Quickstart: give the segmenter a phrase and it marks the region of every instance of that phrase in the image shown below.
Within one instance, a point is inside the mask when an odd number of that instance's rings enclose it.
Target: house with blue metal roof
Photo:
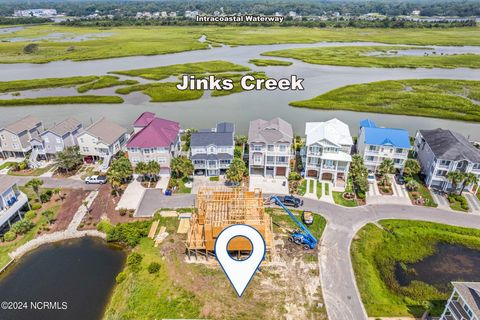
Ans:
[[[378,127],[374,121],[370,119],[365,119],[360,122],[360,129],[357,144],[357,152],[362,156],[369,171],[375,172],[380,164],[386,159],[391,159],[394,163],[395,168],[402,172],[405,162],[408,157],[408,153],[411,148],[409,135],[407,130],[403,129],[393,128]]]

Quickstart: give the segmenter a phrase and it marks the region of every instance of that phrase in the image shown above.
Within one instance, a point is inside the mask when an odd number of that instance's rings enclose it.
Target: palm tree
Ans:
[[[420,172],[421,168],[419,163],[417,160],[413,159],[407,159],[405,163],[404,170],[404,175],[408,177],[412,177],[416,175]]]
[[[50,223],[51,225],[52,220],[54,216],[54,212],[51,210],[47,210],[43,212],[42,211],[42,215],[47,219],[49,225]]]
[[[232,182],[239,183],[242,181],[247,169],[244,161],[238,158],[234,158],[232,162],[226,172],[226,176],[228,180]]]
[[[146,167],[147,171],[148,176],[149,174],[150,181],[150,183],[155,176],[155,178],[157,177],[159,173],[161,168],[158,162],[152,160],[152,161],[149,162]]]
[[[415,191],[418,190],[418,182],[414,179],[412,178],[408,180],[405,185],[406,188],[411,191]]]
[[[133,169],[130,162],[127,158],[123,156],[113,161],[107,174],[107,180],[111,185],[115,194],[119,196],[119,190],[121,186],[125,181],[131,177],[133,173]]]
[[[141,175],[142,177],[142,181],[144,180],[145,176],[147,173],[147,164],[144,162],[141,162],[137,163],[135,170],[136,173]]]
[[[465,175],[463,172],[457,171],[450,171],[451,172],[448,172],[446,178],[447,176],[448,181],[452,183],[452,192],[455,192],[460,184],[465,180]]]
[[[460,193],[461,196],[466,186],[470,185],[474,185],[478,184],[479,180],[477,176],[474,174],[470,172],[470,173],[465,174],[462,186]]]
[[[385,158],[379,166],[378,169],[379,173],[383,176],[394,173],[395,169],[394,164],[392,159]]]
[[[41,203],[40,196],[40,186],[42,186],[44,182],[43,181],[43,180],[36,178],[31,179],[26,185],[26,187],[31,187],[37,196],[38,199]]]

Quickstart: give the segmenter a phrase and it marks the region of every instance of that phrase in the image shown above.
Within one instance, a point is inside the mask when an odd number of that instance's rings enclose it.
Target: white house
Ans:
[[[453,291],[447,302],[445,309],[440,318],[440,320],[480,320],[480,282],[452,282],[453,287]]]
[[[306,176],[316,178],[320,180],[326,180],[331,181],[334,187],[345,188],[348,177],[350,164],[352,160],[351,153],[353,142],[348,125],[335,118],[325,122],[307,122],[305,131],[306,139],[306,149],[304,153],[304,158],[305,172]]]
[[[17,178],[10,176],[0,176],[0,235],[1,235],[8,231],[12,223],[20,219],[23,219],[23,214],[28,208],[28,200],[27,196],[18,189],[16,184]]]
[[[290,170],[290,163],[294,156],[292,149],[293,141],[293,128],[289,123],[279,118],[275,118],[269,121],[258,119],[250,122],[248,139],[249,149],[249,171],[251,175],[276,176],[288,177]]]
[[[451,189],[452,185],[447,178],[447,174],[452,171],[458,171],[466,173],[473,173],[480,177],[480,150],[478,149],[462,135],[454,131],[437,128],[432,130],[419,130],[416,135],[414,145],[414,149],[417,155],[417,158],[421,165],[422,171],[426,175],[425,182],[427,186],[445,191]],[[474,191],[478,189],[478,185],[466,186],[466,190]]]
[[[360,129],[357,142],[357,152],[363,157],[365,165],[370,172],[375,172],[380,164],[386,159],[390,159],[394,162],[394,167],[400,171],[403,171],[404,166],[411,148],[409,135],[407,130],[403,129],[377,127],[375,123],[371,119],[366,119],[360,122]]]

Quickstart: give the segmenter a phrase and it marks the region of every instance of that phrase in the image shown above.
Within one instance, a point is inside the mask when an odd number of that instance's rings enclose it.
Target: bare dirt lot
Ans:
[[[65,230],[70,223],[73,217],[87,195],[88,191],[77,189],[63,189],[61,192],[62,195],[65,195],[65,199],[60,203],[62,204],[58,214],[55,222],[51,229],[51,232]]]

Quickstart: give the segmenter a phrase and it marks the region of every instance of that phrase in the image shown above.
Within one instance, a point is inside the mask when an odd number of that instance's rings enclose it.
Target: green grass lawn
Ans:
[[[330,185],[327,183],[325,183],[325,195],[330,195]]]
[[[121,97],[115,96],[107,96],[85,95],[80,96],[60,96],[50,97],[28,98],[11,99],[7,100],[0,100],[0,107],[17,106],[42,105],[67,104],[112,104],[123,103],[124,101]]]
[[[357,202],[354,200],[348,200],[343,198],[343,192],[339,192],[333,191],[332,195],[334,200],[336,204],[341,205],[347,207],[354,207],[358,206]]]
[[[480,111],[477,104],[471,101],[480,99],[480,81],[435,79],[423,79],[419,80],[393,80],[351,85],[332,90],[309,100],[290,102],[291,106],[328,110],[347,110],[352,111],[408,115],[452,119],[467,121],[480,121]]]
[[[300,184],[298,188],[298,195],[303,196],[305,195],[307,186],[307,181],[305,178]]]
[[[322,187],[323,183],[322,183],[317,180],[316,182],[317,186],[317,192],[316,194],[318,199],[320,199],[322,196]]]
[[[282,209],[275,208],[268,211],[274,224],[273,231],[276,233],[281,232],[279,225],[286,228],[290,230],[297,229],[298,228],[294,221],[290,217],[289,215],[285,213]],[[326,225],[326,220],[319,214],[315,214],[313,224],[307,227],[314,237],[318,240],[320,239],[322,235]],[[301,215],[302,211],[298,210],[289,210],[302,222]]]
[[[308,192],[311,193],[313,193],[314,189],[315,181],[312,179],[310,179],[309,182],[309,188]]]
[[[41,168],[36,168],[31,170],[23,171],[19,171],[17,172],[12,169],[11,168],[8,172],[8,175],[17,176],[39,176],[47,172],[53,168],[53,165],[51,165]]]
[[[438,207],[438,205],[434,200],[429,189],[424,185],[420,178],[419,178],[417,174],[414,178],[417,182],[418,189],[416,192],[419,196],[425,199],[425,206],[434,207]],[[413,201],[414,197],[412,196],[413,192],[407,189],[408,194],[411,201]]]
[[[442,292],[436,288],[420,281],[413,282],[407,286],[400,286],[395,278],[394,271],[397,263],[412,263],[417,262],[434,253],[437,243],[444,243],[461,245],[480,250],[480,230],[456,227],[427,222],[400,220],[384,220],[379,222],[383,229],[373,224],[368,224],[359,231],[351,246],[352,261],[358,288],[369,317],[385,317],[420,316],[425,309],[425,301],[433,302],[433,314],[438,316],[443,310],[444,305],[451,292]]]
[[[219,176],[212,176],[210,177],[209,178],[210,181],[218,182],[219,180]]]
[[[293,64],[293,63],[289,61],[285,61],[272,59],[252,59],[248,62],[258,66],[289,66]]]
[[[447,198],[450,204],[450,208],[456,211],[467,212],[469,211],[468,203],[466,199],[463,195],[449,195]],[[461,204],[463,203],[464,205]]]
[[[300,48],[272,51],[263,53],[262,55],[297,59],[308,63],[326,65],[364,67],[397,68],[480,68],[480,55],[473,54],[469,54],[414,56],[399,56],[385,55],[389,52],[396,52],[404,50],[413,49],[413,47],[389,46],[366,46],[362,47],[356,46],[341,46],[335,47]],[[430,48],[420,48],[424,50]]]
[[[12,166],[16,163],[13,162],[6,162],[1,165],[0,166],[0,170],[11,167]]]

